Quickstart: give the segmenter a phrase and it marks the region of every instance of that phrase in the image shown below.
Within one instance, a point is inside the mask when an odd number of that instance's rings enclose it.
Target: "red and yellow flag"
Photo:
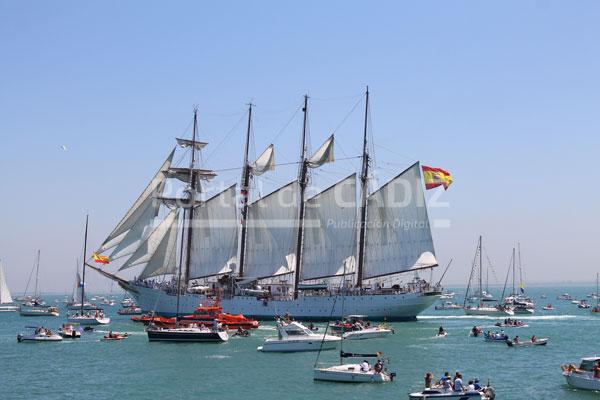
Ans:
[[[107,264],[111,263],[110,262],[110,258],[107,256],[98,255],[95,251],[92,255],[92,257],[96,263]]]
[[[432,189],[439,186],[443,186],[446,191],[450,185],[453,181],[451,174],[447,171],[440,168],[436,168],[422,165],[422,169],[426,190]]]

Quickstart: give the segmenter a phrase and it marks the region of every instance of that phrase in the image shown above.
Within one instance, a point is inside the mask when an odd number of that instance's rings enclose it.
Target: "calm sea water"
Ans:
[[[396,381],[386,384],[340,384],[315,382],[311,379],[316,353],[261,354],[255,350],[267,336],[274,334],[273,323],[265,323],[248,338],[232,338],[229,342],[220,344],[203,344],[149,343],[141,325],[134,324],[128,317],[115,314],[119,306],[106,307],[112,319],[109,327],[100,327],[96,332],[84,334],[81,340],[53,343],[17,343],[16,334],[26,331],[25,326],[39,324],[57,329],[65,319],[65,313],[57,318],[20,317],[17,313],[0,313],[0,398],[5,399],[175,399],[253,399],[267,400],[285,398],[298,399],[407,399],[408,392],[421,390],[424,372],[431,371],[438,377],[445,371],[460,371],[466,380],[475,377],[491,382],[496,389],[498,399],[599,399],[599,393],[577,391],[566,386],[559,367],[564,362],[578,362],[580,358],[600,353],[598,336],[600,319],[568,302],[555,300],[560,288],[532,288],[527,291],[539,304],[535,316],[519,318],[527,321],[530,327],[507,329],[510,335],[550,337],[549,345],[542,347],[513,349],[499,343],[485,343],[482,338],[472,338],[467,335],[474,324],[492,328],[494,319],[465,317],[461,311],[427,311],[415,322],[394,324],[395,334],[388,338],[345,343],[345,350],[358,352],[383,351],[390,359],[389,368],[397,373]],[[132,336],[125,341],[103,342],[99,340],[109,329],[129,332]],[[596,289],[590,286],[566,289],[577,299]],[[337,363],[336,351],[322,352],[320,362]],[[436,339],[435,334],[441,324],[449,331],[449,337]],[[547,302],[557,306],[557,311],[547,312],[540,310]],[[540,293],[547,293],[548,300],[540,300]],[[45,296],[49,303],[59,297]]]

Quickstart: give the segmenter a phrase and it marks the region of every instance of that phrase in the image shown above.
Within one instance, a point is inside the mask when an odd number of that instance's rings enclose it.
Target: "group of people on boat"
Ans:
[[[564,364],[566,365],[561,365],[561,368],[563,372],[568,373],[585,373],[586,371],[579,369],[576,365],[572,364]],[[592,377],[595,379],[600,379],[600,361],[597,361],[594,365],[594,366],[592,370]]]
[[[54,333],[49,329],[42,326],[35,328],[35,334],[37,335],[41,335],[52,336]]]
[[[445,391],[462,392],[467,392],[480,391],[483,389],[478,378],[471,380],[465,385],[462,378],[462,374],[457,371],[452,379],[449,372],[445,372],[443,376],[435,383],[433,381],[433,374],[430,372],[426,373],[425,378],[425,389],[434,388],[441,388]]]
[[[519,327],[524,325],[526,324],[522,321],[510,318],[505,318],[507,319],[504,319],[503,323],[499,323],[501,322],[496,323],[496,326],[512,326]]]
[[[380,359],[378,359],[372,368],[375,373],[380,373],[383,371],[384,367],[383,361]],[[360,364],[361,372],[367,372],[371,371],[371,366],[368,361],[366,359]]]

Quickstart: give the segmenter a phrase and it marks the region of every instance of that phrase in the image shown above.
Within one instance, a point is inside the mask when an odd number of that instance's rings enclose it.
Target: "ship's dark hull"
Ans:
[[[153,330],[148,330],[147,332],[149,341],[187,342],[225,342],[223,336],[216,332],[197,333],[193,332],[180,332]]]

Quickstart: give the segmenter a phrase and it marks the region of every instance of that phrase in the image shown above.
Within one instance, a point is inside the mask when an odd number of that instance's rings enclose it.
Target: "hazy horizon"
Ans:
[[[0,116],[2,197],[0,254],[12,292],[24,290],[37,250],[41,249],[40,290],[71,291],[77,258],[81,259],[85,214],[90,213],[89,253],[99,245],[132,204],[181,135],[188,135],[193,106],[199,107],[200,139],[208,142],[201,165],[219,171],[218,183],[238,183],[243,151],[246,103],[255,102],[252,157],[274,142],[278,164],[297,160],[301,123],[297,111],[306,92],[309,96],[310,147],[313,151],[334,131],[336,135],[336,164],[314,174],[314,184],[321,188],[360,168],[354,157],[360,154],[363,112],[360,100],[366,85],[370,86],[375,188],[419,159],[423,164],[450,170],[455,180],[450,188],[427,191],[434,243],[440,266],[433,275],[436,281],[451,258],[454,262],[443,282],[450,286],[467,283],[477,240],[481,234],[499,283],[503,283],[513,247],[520,243],[525,284],[583,282],[593,285],[600,268],[594,255],[600,234],[600,187],[593,180],[600,141],[600,55],[598,50],[600,3],[589,1],[573,3],[528,1],[500,3],[477,2],[427,3],[384,2],[372,5],[342,2],[262,3],[214,4],[185,1],[167,6],[135,2],[105,4],[4,2],[0,5],[0,42],[2,46]],[[297,166],[282,166],[260,180],[262,194],[293,179]],[[92,271],[88,272],[89,291],[108,291],[111,281]]]

